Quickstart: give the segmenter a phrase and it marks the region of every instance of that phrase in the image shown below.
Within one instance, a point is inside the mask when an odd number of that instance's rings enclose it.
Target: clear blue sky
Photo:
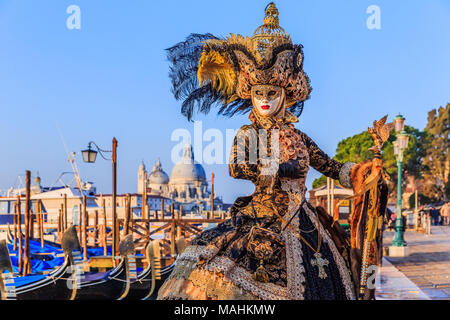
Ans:
[[[80,151],[92,139],[104,148],[110,148],[112,136],[119,140],[118,159],[118,192],[136,192],[137,166],[143,158],[149,168],[160,156],[165,171],[171,173],[170,151],[176,143],[170,141],[172,130],[179,128],[193,129],[193,125],[180,115],[178,102],[171,95],[164,49],[182,40],[190,33],[212,33],[222,37],[234,32],[249,36],[262,21],[267,1],[160,1],[53,0],[27,1],[0,0],[0,189],[7,189],[26,168],[34,173],[39,170],[44,185],[52,184],[61,171],[70,171],[65,149],[58,131],[58,126],[70,151]],[[450,102],[450,0],[406,0],[388,1],[376,0],[283,1],[275,1],[280,13],[280,23],[291,36],[294,42],[304,44],[305,60],[304,68],[310,77],[313,91],[297,126],[309,135],[332,157],[340,140],[364,130],[376,119],[388,114],[392,117],[401,111],[408,124],[421,129],[425,128],[427,111]],[[253,191],[250,183],[229,178],[226,165],[204,165],[207,173],[216,172],[216,192],[230,203],[237,196]],[[78,163],[82,178],[95,182],[100,192],[111,192],[111,164],[100,159],[93,165],[83,164],[78,156]],[[235,129],[248,122],[247,115],[229,119],[212,114],[199,116],[204,128]],[[73,3],[81,8],[81,30],[67,30],[66,25],[66,8]],[[381,30],[368,30],[366,26],[366,8],[373,3],[381,8]],[[311,169],[307,186],[320,174]]]

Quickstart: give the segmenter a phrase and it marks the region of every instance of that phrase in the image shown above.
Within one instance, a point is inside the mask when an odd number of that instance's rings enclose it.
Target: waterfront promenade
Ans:
[[[402,258],[385,257],[383,261],[383,266],[378,278],[377,300],[390,300],[395,299],[410,300],[415,299],[450,300],[450,227],[442,226],[433,226],[431,230],[431,235],[426,235],[412,231],[405,232],[405,238],[410,248],[410,256]],[[394,232],[385,232],[383,246],[389,246],[393,240]]]

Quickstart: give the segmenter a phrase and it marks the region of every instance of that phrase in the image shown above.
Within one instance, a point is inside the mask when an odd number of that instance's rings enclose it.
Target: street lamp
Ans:
[[[93,150],[91,146],[93,142],[90,142],[88,146],[88,149],[80,151],[82,152],[83,161],[87,163],[94,163],[96,159],[98,151]]]
[[[87,163],[94,163],[96,159],[98,152],[104,160],[112,161],[112,196],[113,226],[112,225],[113,238],[112,251],[113,261],[115,265],[115,257],[118,246],[117,214],[117,175],[117,149],[118,143],[115,136],[112,141],[112,150],[104,150],[99,147],[95,142],[91,141],[88,145],[88,149],[82,150],[83,161]],[[112,153],[111,158],[106,157],[104,153]],[[93,145],[96,150],[91,149]]]
[[[403,116],[399,114],[394,120],[394,125],[396,133],[397,132],[401,132],[404,128],[404,124],[405,118]]]
[[[402,210],[402,171],[403,155],[408,146],[409,139],[409,135],[404,131],[404,122],[405,118],[399,114],[394,120],[394,124],[397,137],[397,140],[393,142],[394,149],[394,153],[396,157],[398,168],[398,180],[397,203],[396,224],[395,222],[396,231],[392,245],[394,247],[404,247],[407,245],[404,239],[403,227]]]

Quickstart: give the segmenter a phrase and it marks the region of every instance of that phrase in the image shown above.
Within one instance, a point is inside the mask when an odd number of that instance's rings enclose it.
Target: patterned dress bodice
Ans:
[[[236,136],[231,150],[229,170],[233,178],[251,180],[255,186],[255,191],[251,196],[251,202],[238,210],[250,216],[265,216],[272,215],[276,212],[283,216],[288,207],[289,200],[294,198],[301,203],[305,198],[306,188],[305,184],[309,166],[334,179],[338,179],[342,164],[330,158],[305,134],[293,126],[294,122],[298,121],[295,116],[289,113],[281,120],[260,119],[253,111],[250,116],[252,124],[242,126]],[[271,151],[278,149],[272,147],[272,134],[278,129],[279,143],[278,153],[279,151],[278,164],[294,159],[296,164],[302,174],[300,178],[279,178],[275,169],[270,175],[264,174],[265,166],[262,155],[274,158]],[[256,162],[253,154],[257,150]]]
[[[291,160],[295,160],[302,174],[300,178],[281,178],[280,181],[282,190],[287,193],[290,199],[300,203],[305,199],[305,194],[307,190],[306,185],[306,179],[308,171],[309,171],[310,159],[308,151],[301,137],[294,129],[292,125],[290,126],[286,126],[279,130],[280,162],[285,162]]]

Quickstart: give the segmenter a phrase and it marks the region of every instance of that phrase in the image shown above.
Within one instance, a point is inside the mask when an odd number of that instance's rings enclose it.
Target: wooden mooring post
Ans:
[[[45,223],[44,213],[42,209],[42,203],[40,200],[39,204],[40,212],[41,219],[40,220],[41,225],[40,225],[41,243],[42,249],[44,246],[44,221]]]
[[[78,213],[79,211],[78,222],[78,233],[79,241],[82,241],[82,226],[83,208],[82,204],[79,204],[78,206],[79,208]]]
[[[128,194],[126,195],[125,204],[125,216],[123,229],[124,233],[123,235],[125,236],[128,234],[130,225],[131,206],[131,198],[130,194]]]
[[[210,209],[211,216],[207,218],[209,219],[213,219],[214,217],[214,176],[214,172],[212,172],[211,177],[211,211]]]
[[[61,243],[62,235],[61,217],[62,213],[61,214],[61,209],[58,209],[58,222],[57,229],[58,239],[58,243]]]
[[[29,230],[29,238],[31,239],[35,238],[35,222],[34,224],[35,216],[35,212],[33,212],[31,204],[30,205],[30,213]],[[30,201],[31,203],[31,200]]]
[[[96,245],[100,243],[99,238],[99,223],[98,210],[95,210],[94,215],[94,245]]]
[[[117,150],[118,142],[114,136],[112,143],[112,184],[113,188],[112,193],[112,229],[113,234],[112,253],[113,265],[116,266],[115,257],[117,253],[119,241],[119,236],[118,232],[119,228],[117,218]]]
[[[102,236],[103,238],[104,256],[107,256],[107,219],[106,210],[105,199],[102,199],[102,208],[103,226],[103,232]]]
[[[142,196],[142,208],[141,217],[144,219],[149,219],[148,213],[150,212],[147,209],[147,189],[148,185],[147,184],[148,174],[146,171],[144,174],[144,188]]]
[[[61,213],[61,232],[63,232],[64,234],[65,229],[64,214],[64,203],[61,203],[60,207]]]
[[[87,261],[87,233],[89,222],[89,220],[87,210],[87,206],[86,195],[83,195],[83,222],[82,226],[83,232],[82,231],[83,239],[82,237],[83,251],[83,257],[84,261]]]
[[[181,232],[182,230],[179,224],[177,224],[176,230],[177,234],[176,235],[176,239],[179,239],[181,236]],[[183,208],[181,204],[180,207],[177,218],[178,221],[181,221],[183,213]]]
[[[68,227],[68,223],[67,219],[68,214],[67,199],[67,194],[64,194],[64,211],[63,215],[64,229],[65,231]]]
[[[18,254],[19,254],[18,260],[18,264],[19,274],[23,274],[23,242],[22,223],[21,203],[20,195],[18,195],[16,205],[17,203],[17,208],[18,218],[17,216],[18,224],[19,244],[19,250]]]
[[[17,203],[14,203],[14,216],[13,220],[14,224],[14,235],[13,250],[16,251],[17,249],[17,226],[18,222],[17,215]]]
[[[43,218],[42,207],[42,203],[39,199],[36,203],[36,214],[38,226],[38,232],[41,245],[41,248],[44,248],[44,241]]]
[[[175,210],[173,204],[171,207],[171,219],[170,238],[170,249],[172,254],[176,253],[175,252],[176,231],[175,214]]]
[[[26,194],[25,199],[26,197],[25,204],[25,245],[24,252],[25,250],[23,274],[24,276],[31,273],[30,249],[30,222],[31,218],[30,195],[30,179],[31,173],[27,169],[26,174]]]
[[[42,246],[43,248],[41,240],[40,225],[40,219],[39,204],[39,200],[37,200],[36,203],[36,212],[35,214],[36,220],[37,238],[39,238],[41,244],[41,248]]]

